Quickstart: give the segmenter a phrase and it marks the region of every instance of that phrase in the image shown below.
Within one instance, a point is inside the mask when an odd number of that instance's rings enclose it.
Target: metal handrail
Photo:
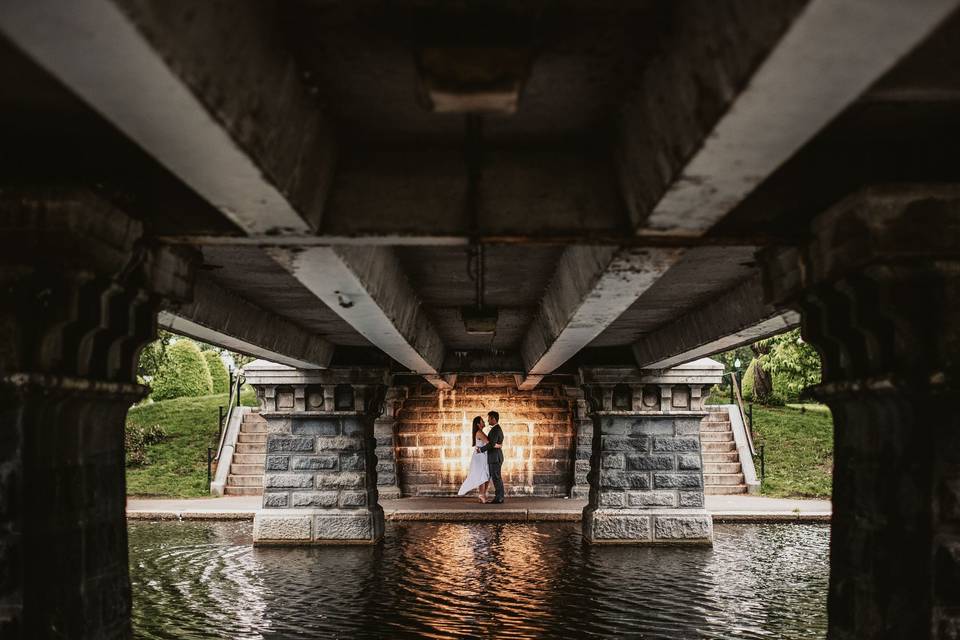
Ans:
[[[215,455],[212,460],[219,461],[224,446],[227,433],[226,425],[229,425],[235,408],[240,406],[240,393],[242,386],[245,382],[245,378],[238,373],[234,380],[232,372],[228,398],[228,407],[227,412],[221,423],[219,440]]]
[[[745,429],[747,442],[752,456],[757,456],[752,437],[753,427],[752,422],[748,425],[741,392],[737,376],[735,372],[730,372],[732,388],[738,409],[740,413],[743,424],[748,427]]]

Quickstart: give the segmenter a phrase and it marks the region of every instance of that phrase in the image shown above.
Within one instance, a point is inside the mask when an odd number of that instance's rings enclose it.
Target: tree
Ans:
[[[772,375],[776,392],[787,400],[796,401],[805,388],[819,383],[821,378],[821,363],[817,351],[802,339],[799,330],[794,330],[766,340],[769,344],[767,352],[763,357],[763,365]]]
[[[202,350],[202,353],[207,363],[210,373],[212,381],[212,391],[216,394],[229,392],[229,374],[219,353],[214,350]]]
[[[770,339],[759,341],[750,345],[754,358],[750,365],[750,369],[752,373],[752,394],[755,401],[764,404],[772,404],[774,391],[772,379],[768,370],[764,359],[771,349]]]
[[[157,339],[146,345],[142,350],[139,356],[138,365],[138,375],[144,377],[151,377],[155,376],[162,366],[167,356],[167,349],[177,337],[173,334],[164,330],[159,330]]]
[[[162,400],[186,396],[191,397],[212,394],[212,380],[208,364],[196,343],[188,339],[180,338],[167,348],[167,356],[151,383],[153,400]]]

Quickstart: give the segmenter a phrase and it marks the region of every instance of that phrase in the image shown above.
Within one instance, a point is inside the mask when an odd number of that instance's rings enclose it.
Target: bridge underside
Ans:
[[[121,434],[126,408],[144,391],[135,384],[135,355],[160,326],[321,376],[348,369],[416,378],[447,392],[466,374],[499,376],[532,393],[542,384],[579,386],[586,370],[631,370],[638,379],[799,325],[824,358],[822,397],[833,409],[836,426],[834,515],[830,596],[831,637],[949,638],[960,623],[958,363],[960,359],[960,195],[954,149],[960,133],[960,19],[956,0],[827,0],[597,3],[576,1],[529,7],[507,3],[247,1],[38,0],[0,5],[1,130],[0,220],[3,230],[0,363],[4,420],[0,428],[0,626],[3,637],[124,637],[130,634]]]

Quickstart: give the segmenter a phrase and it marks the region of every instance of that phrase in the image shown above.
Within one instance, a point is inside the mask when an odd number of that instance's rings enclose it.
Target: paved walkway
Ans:
[[[525,498],[509,498],[503,505],[479,504],[475,499],[461,498],[406,498],[381,502],[387,519],[398,520],[486,521],[579,521],[586,501],[569,499]],[[780,499],[740,495],[736,496],[706,496],[706,507],[713,514],[715,522],[830,522],[831,502],[820,500]],[[128,499],[127,514],[128,519],[220,519],[251,519],[261,503],[260,496],[239,496],[233,497],[190,499]]]

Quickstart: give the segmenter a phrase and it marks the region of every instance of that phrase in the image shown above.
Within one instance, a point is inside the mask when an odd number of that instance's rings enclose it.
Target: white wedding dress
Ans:
[[[464,481],[459,490],[458,495],[462,496],[479,486],[490,479],[486,452],[475,453],[471,457],[470,465],[467,477]],[[483,446],[478,440],[475,440],[474,446]]]

